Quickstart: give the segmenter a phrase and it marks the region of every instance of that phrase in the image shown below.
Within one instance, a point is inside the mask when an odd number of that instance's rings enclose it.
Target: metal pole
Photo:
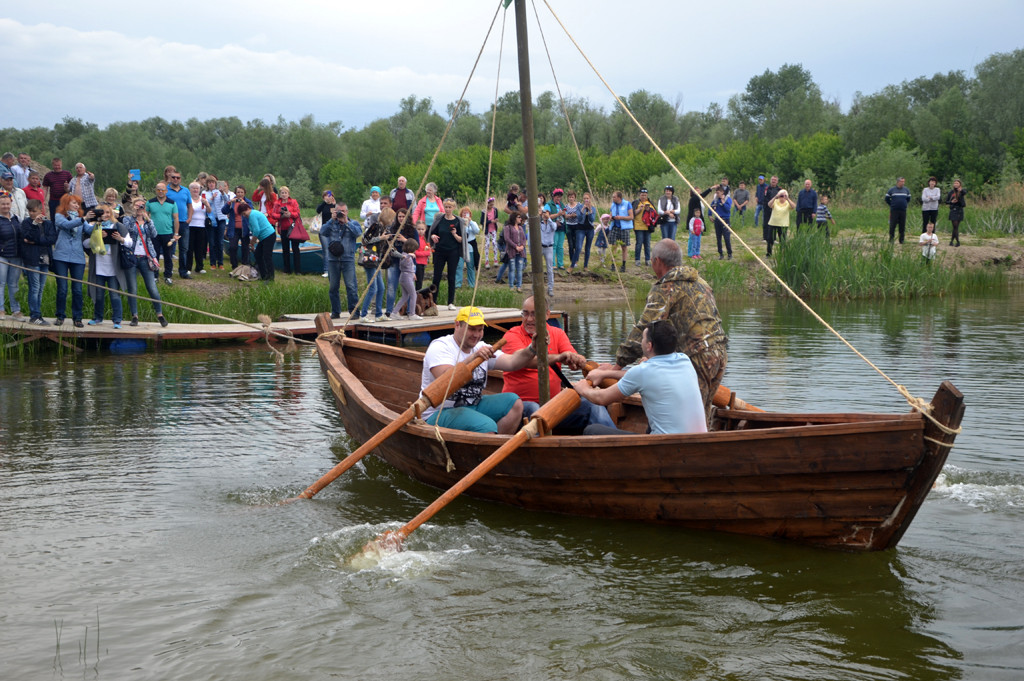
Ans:
[[[536,318],[536,343],[538,370],[538,387],[540,404],[546,404],[550,395],[549,376],[547,356],[547,307],[543,258],[541,243],[534,133],[532,110],[532,95],[530,75],[527,23],[526,0],[515,0],[519,74],[528,210],[528,222],[533,292]]]

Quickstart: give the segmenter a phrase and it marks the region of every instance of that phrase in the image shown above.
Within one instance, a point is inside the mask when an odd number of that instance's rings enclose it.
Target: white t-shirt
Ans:
[[[645,362],[630,368],[616,385],[625,397],[639,392],[653,434],[707,432],[707,428],[703,402],[696,373],[688,356],[683,353],[676,352],[652,357]]]
[[[936,253],[936,248],[939,242],[938,236],[934,232],[930,234],[926,232],[921,234],[919,241],[919,243],[922,247],[922,255],[925,257],[930,259],[934,257]]]
[[[424,389],[436,380],[430,369],[438,366],[453,365],[464,361],[480,348],[489,345],[482,340],[469,352],[462,351],[453,334],[436,339],[430,343],[424,357],[421,378],[421,394]],[[503,354],[499,350],[491,359],[483,363],[474,370],[472,380],[453,394],[444,403],[444,408],[453,408],[458,400],[468,400],[475,404],[486,384],[487,372],[494,368],[497,358]],[[436,409],[431,407],[423,412],[422,418],[429,417]]]

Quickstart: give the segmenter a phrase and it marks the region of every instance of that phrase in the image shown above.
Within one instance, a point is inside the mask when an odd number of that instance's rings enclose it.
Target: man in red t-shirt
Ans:
[[[503,392],[516,393],[523,401],[523,416],[529,418],[539,407],[538,372],[535,358],[525,368],[505,373]],[[582,398],[580,406],[561,423],[556,432],[560,434],[580,434],[587,425],[595,423],[615,427],[605,407],[595,405]],[[512,353],[531,344],[536,333],[537,317],[534,306],[534,297],[525,298],[522,307],[522,324],[506,331],[504,338],[506,342],[502,352]],[[566,353],[566,363],[571,369],[580,370],[586,361],[585,357],[577,352],[561,328],[549,325],[548,330],[548,356]],[[560,381],[553,369],[549,369],[550,396],[554,398],[562,389]]]

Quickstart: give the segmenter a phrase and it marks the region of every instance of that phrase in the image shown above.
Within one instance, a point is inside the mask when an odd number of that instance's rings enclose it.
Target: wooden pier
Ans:
[[[15,337],[12,341],[5,343],[6,348],[39,340],[48,340],[77,351],[77,341],[81,340],[98,342],[124,340],[140,340],[154,343],[157,347],[167,341],[212,340],[230,340],[244,342],[261,341],[267,336],[261,324],[256,322],[251,326],[233,323],[172,324],[162,328],[157,322],[141,322],[134,328],[124,321],[121,329],[114,329],[111,320],[105,320],[99,325],[75,328],[69,318],[60,326],[38,326],[28,324],[28,319],[18,320],[8,316],[0,319],[0,334]],[[420,320],[396,320],[388,322],[366,323],[360,320],[343,328],[352,337],[404,345],[408,342],[423,345],[428,343],[431,334],[452,330],[457,312],[440,307],[437,316],[427,316]],[[271,330],[297,337],[317,335],[314,320],[315,314],[287,314],[271,324]],[[506,327],[514,326],[521,321],[521,311],[516,308],[480,307],[488,322]],[[549,317],[565,326],[568,314],[561,312],[552,312]],[[335,322],[339,328],[348,321],[347,314]]]

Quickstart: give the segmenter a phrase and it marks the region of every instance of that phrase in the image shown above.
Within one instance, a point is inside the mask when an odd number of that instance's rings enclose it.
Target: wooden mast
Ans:
[[[546,288],[540,229],[534,132],[532,112],[532,94],[530,74],[527,23],[526,0],[515,0],[515,14],[516,18],[521,110],[528,210],[528,225],[530,240],[530,252],[534,306],[537,321],[536,328],[536,348],[537,352],[539,400],[542,405],[547,402],[550,395],[549,371],[542,369],[548,366],[547,355]]]

